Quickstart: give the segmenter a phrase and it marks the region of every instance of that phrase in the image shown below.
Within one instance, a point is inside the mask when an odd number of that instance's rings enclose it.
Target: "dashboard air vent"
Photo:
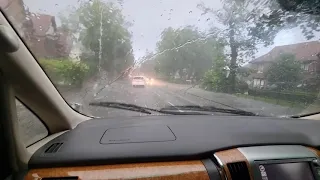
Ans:
[[[61,147],[63,144],[64,143],[55,143],[51,145],[45,150],[45,153],[54,153],[58,151]]]
[[[242,161],[243,162],[228,163],[227,166],[230,172],[232,180],[250,180],[250,177],[247,165],[246,166],[246,162]]]

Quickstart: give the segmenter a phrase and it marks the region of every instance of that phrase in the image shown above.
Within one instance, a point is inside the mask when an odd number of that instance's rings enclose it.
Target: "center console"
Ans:
[[[320,160],[318,156],[318,151],[314,149],[297,145],[280,145],[276,146],[266,146],[246,147],[217,152],[213,155],[221,168],[221,173],[224,179],[230,179],[235,180],[239,179],[248,180],[320,180]]]

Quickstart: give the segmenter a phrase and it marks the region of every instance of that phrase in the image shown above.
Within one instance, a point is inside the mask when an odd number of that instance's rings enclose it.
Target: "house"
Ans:
[[[70,57],[71,52],[73,48],[73,43],[72,34],[70,30],[64,27],[60,27],[58,28],[57,29],[57,36],[58,36],[56,44],[56,49],[58,56],[63,57]]]
[[[27,43],[30,47],[35,56],[38,57],[50,58],[55,56],[56,54],[56,47],[55,49],[57,38],[57,28],[56,24],[55,19],[53,16],[44,14],[38,14],[30,13],[29,17],[32,25],[28,30],[29,38],[27,41]]]
[[[54,16],[49,15],[45,14],[38,14],[27,12],[28,21],[25,24],[25,39],[31,50],[37,58],[57,58],[68,57],[71,51],[72,47],[72,40],[69,31],[65,28],[58,28]]]
[[[55,58],[68,57],[72,48],[72,39],[69,31],[65,28],[58,28],[54,16],[49,15],[45,14],[37,14],[29,12],[28,9],[25,9],[24,4],[22,0],[0,0],[0,7],[12,23],[15,28],[28,45],[31,50],[36,57],[45,58]]]
[[[251,67],[255,72],[250,74],[251,83],[251,87],[258,88],[264,88],[268,83],[266,79],[266,73],[271,64],[282,54],[293,54],[297,60],[301,62],[301,67],[303,70],[303,81],[311,81],[319,75],[320,75],[320,42],[316,41],[310,41],[312,42],[307,42],[295,44],[274,47],[271,51],[266,54],[255,59],[249,62]]]
[[[6,15],[14,25],[18,32],[21,36],[24,36],[24,31],[23,27],[24,23],[26,20],[26,14],[23,2],[22,0],[0,0],[0,7]]]

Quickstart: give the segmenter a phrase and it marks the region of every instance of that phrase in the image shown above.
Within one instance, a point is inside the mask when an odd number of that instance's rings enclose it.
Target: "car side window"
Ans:
[[[26,147],[40,140],[48,135],[48,132],[46,128],[37,116],[32,113],[34,112],[31,111],[26,107],[20,101],[16,99],[17,119],[18,117],[19,129],[20,133],[19,134]]]

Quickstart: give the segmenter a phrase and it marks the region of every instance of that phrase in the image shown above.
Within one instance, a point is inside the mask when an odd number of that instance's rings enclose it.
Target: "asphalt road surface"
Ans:
[[[118,81],[109,86],[104,87],[96,96],[89,98],[89,101],[114,102],[128,103],[146,107],[158,109],[170,106],[195,105],[206,105],[221,108],[236,108],[268,116],[275,116],[295,114],[300,110],[292,108],[284,107],[250,99],[240,98],[236,96],[220,93],[209,92],[196,87],[190,89],[191,85],[185,85],[173,84],[157,80],[156,79],[152,85],[148,85],[144,88],[140,88],[132,87],[129,81]],[[84,109],[91,115],[101,117],[107,117],[126,116],[139,115],[140,113],[104,107],[88,106],[88,99],[84,104]],[[177,109],[176,110],[181,112],[184,110]]]
[[[106,87],[98,94],[92,98],[92,101],[98,101],[105,102],[103,101],[112,102],[117,102],[133,104],[144,107],[159,109],[169,106],[192,105],[201,105],[212,104],[212,102],[200,100],[199,98],[179,92],[180,89],[175,89],[167,84],[163,83],[159,81],[154,82],[154,84],[143,87],[132,87],[130,82],[122,81],[114,83],[110,86]],[[91,115],[101,117],[108,117],[125,116],[140,115],[140,112],[134,112],[125,110],[121,110],[112,108],[89,106],[89,111]],[[182,87],[188,88],[188,86],[184,86]],[[181,110],[177,109],[177,111],[183,111]]]

